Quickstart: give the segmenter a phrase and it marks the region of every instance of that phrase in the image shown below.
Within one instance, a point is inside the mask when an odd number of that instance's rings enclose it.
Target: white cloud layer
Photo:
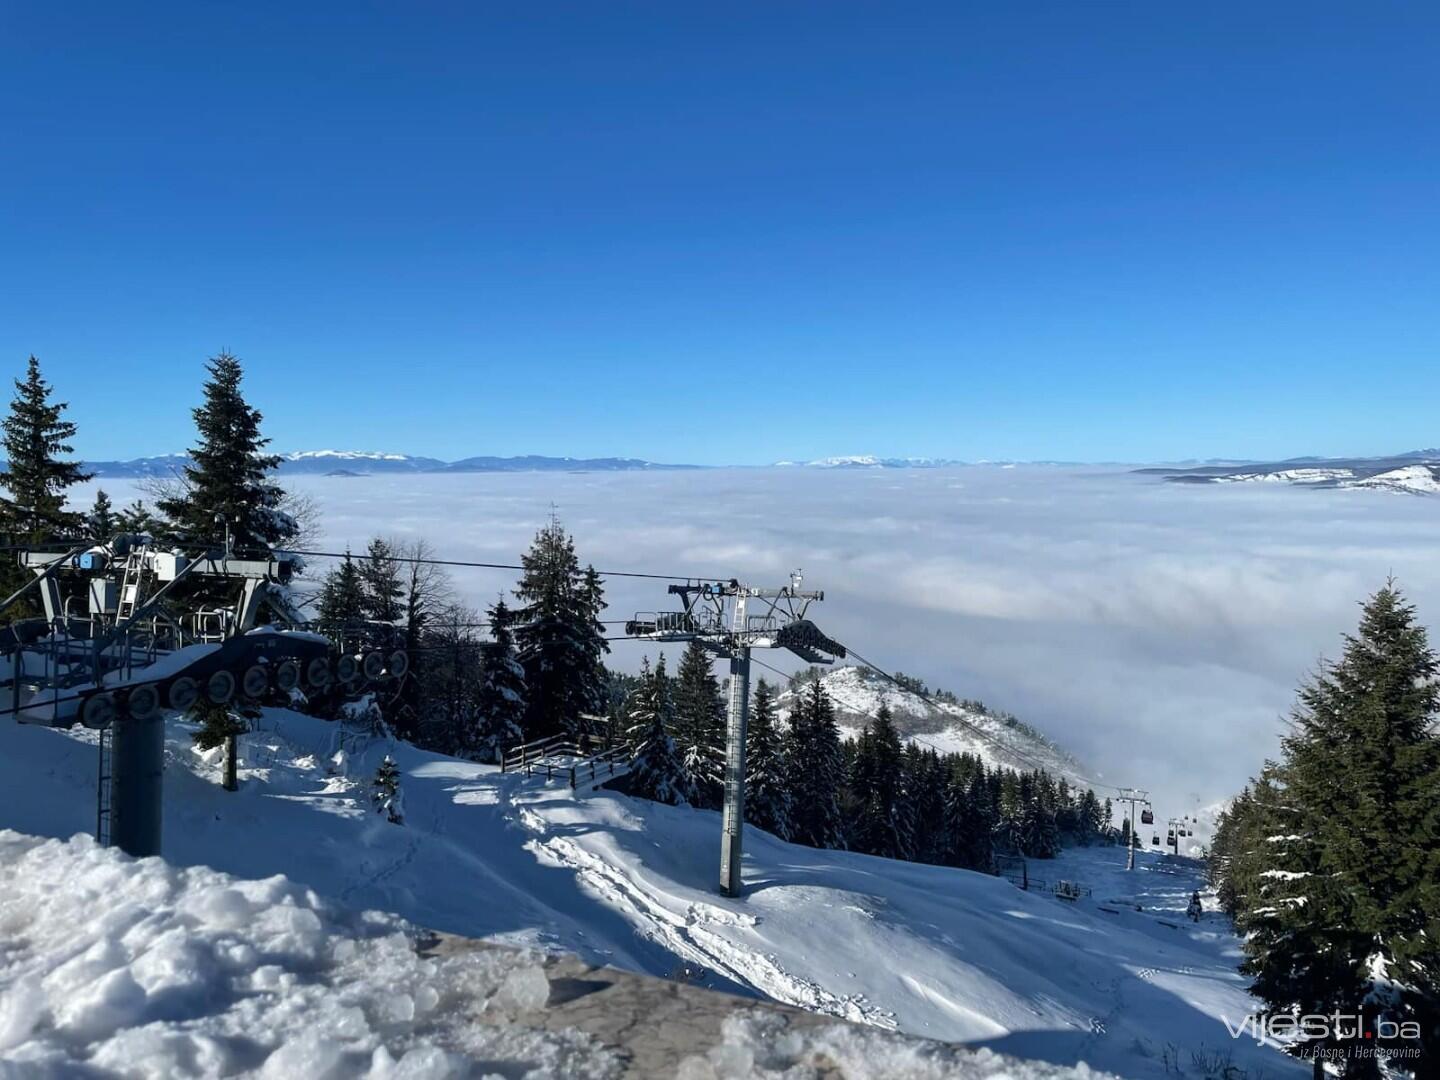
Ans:
[[[289,479],[321,502],[328,545],[360,549],[374,531],[422,536],[447,558],[513,563],[553,507],[575,535],[582,558],[602,568],[721,576],[779,585],[796,566],[828,597],[813,613],[825,631],[880,664],[1013,712],[1050,734],[1115,783],[1149,787],[1167,795],[1166,816],[1230,794],[1273,752],[1297,682],[1355,626],[1358,602],[1393,574],[1426,618],[1440,614],[1440,500],[1366,491],[1315,491],[1263,485],[1184,486],[1110,469],[966,467],[907,471],[732,470],[599,474],[485,474]],[[663,582],[610,579],[611,618],[672,606]],[[514,581],[507,572],[457,570],[456,581],[478,607]],[[616,646],[618,664],[638,664],[638,645]],[[127,484],[109,480],[111,493],[129,501]],[[778,654],[766,658],[786,668],[795,666]]]

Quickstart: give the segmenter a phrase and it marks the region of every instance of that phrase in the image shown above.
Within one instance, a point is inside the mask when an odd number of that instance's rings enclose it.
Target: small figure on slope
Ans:
[[[1198,890],[1192,893],[1187,910],[1187,914],[1191,921],[1198,923],[1200,919],[1203,909]]]

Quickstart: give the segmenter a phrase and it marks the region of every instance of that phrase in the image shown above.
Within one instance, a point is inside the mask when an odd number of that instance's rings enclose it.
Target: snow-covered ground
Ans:
[[[719,815],[551,785],[410,748],[337,743],[338,726],[280,710],[268,710],[258,733],[243,740],[242,791],[231,795],[218,787],[218,764],[192,750],[186,728],[173,722],[167,736],[165,856],[177,866],[205,866],[246,878],[284,876],[325,900],[295,899],[343,937],[381,938],[393,925],[340,914],[340,907],[395,911],[417,925],[532,947],[573,951],[593,961],[664,976],[686,965],[712,987],[755,994],[863,1023],[1065,1065],[1081,1062],[1128,1076],[1164,1076],[1196,1059],[1229,1053],[1240,1067],[1277,1074],[1295,1067],[1272,1048],[1230,1039],[1225,1027],[1253,1007],[1234,968],[1239,944],[1218,915],[1191,926],[1181,914],[1199,870],[1147,852],[1135,874],[1125,874],[1118,849],[1073,850],[1056,862],[1032,865],[1034,875],[1080,881],[1093,894],[1072,904],[983,875],[799,847],[751,830],[747,834],[744,897],[732,900],[717,896]],[[62,839],[93,828],[95,756],[86,734],[0,724],[0,826]],[[396,827],[369,811],[366,781],[388,748],[401,768],[408,822]],[[187,879],[157,868],[156,892],[182,902]],[[421,1034],[407,1028],[386,1046],[392,1058],[421,1045]],[[227,889],[200,874],[196,888]],[[78,843],[72,857],[90,858]]]

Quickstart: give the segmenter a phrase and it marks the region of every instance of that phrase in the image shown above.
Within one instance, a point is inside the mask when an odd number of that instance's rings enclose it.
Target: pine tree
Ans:
[[[711,654],[697,641],[691,640],[683,654],[674,683],[673,703],[675,716],[673,735],[696,806],[717,809],[721,802],[724,768],[725,706],[713,671]]]
[[[238,702],[230,705],[214,703],[203,697],[189,711],[189,717],[201,725],[191,736],[195,746],[204,751],[224,747],[223,786],[228,791],[237,790],[238,749],[237,738],[249,731],[249,722],[260,715],[259,710]]]
[[[396,824],[404,824],[403,794],[400,785],[400,772],[397,765],[391,756],[387,754],[377,769],[372,785],[372,800],[377,813],[385,814],[389,822]]]
[[[404,598],[406,592],[398,560],[389,542],[376,536],[370,542],[359,572],[364,597],[364,617],[380,622],[392,624],[399,623],[405,612]]]
[[[70,442],[76,432],[76,425],[62,418],[67,404],[49,401],[53,389],[42,377],[37,359],[31,355],[26,378],[15,382],[16,392],[9,414],[3,422],[3,444],[7,464],[0,476],[0,485],[10,492],[4,506],[8,532],[28,542],[41,542],[56,537],[71,537],[83,530],[83,516],[65,509],[65,491],[73,485],[89,478],[78,462],[63,459],[73,451]]]
[[[110,498],[102,488],[96,491],[95,501],[85,518],[84,524],[86,536],[91,540],[98,543],[109,541],[117,531],[117,516]]]
[[[143,500],[137,499],[116,514],[116,531],[121,533],[150,535],[156,531],[158,524],[154,516]]]
[[[627,781],[628,790],[633,795],[672,805],[687,803],[691,795],[686,775],[667,727],[671,707],[663,655],[652,673],[647,658],[643,663],[639,682],[627,703],[626,718],[631,744],[635,749]]]
[[[333,634],[362,622],[366,613],[366,601],[360,571],[347,551],[345,559],[327,574],[320,591],[317,604],[320,621]]]
[[[850,783],[860,816],[849,836],[850,848],[889,858],[912,859],[915,855],[915,823],[908,793],[905,789],[906,765],[904,751],[889,708],[882,705],[872,725],[867,725],[858,743]]]
[[[479,761],[499,763],[505,748],[523,741],[523,723],[526,707],[526,688],[524,670],[517,657],[512,630],[514,615],[501,599],[489,609],[492,642],[485,648],[477,708],[478,727],[467,750]]]
[[[529,693],[525,729],[534,738],[560,733],[576,737],[590,732],[591,725],[586,716],[603,714],[606,702],[606,681],[600,658],[607,648],[598,629],[598,615],[604,601],[596,574],[582,574],[572,540],[556,519],[538,532],[530,549],[522,558],[524,573],[515,593],[523,605],[514,631]]]
[[[247,404],[240,390],[243,373],[238,359],[224,351],[207,363],[208,379],[203,389],[205,403],[193,410],[200,441],[190,453],[192,463],[184,469],[184,492],[159,500],[158,509],[176,533],[189,540],[221,541],[228,529],[233,549],[241,553],[262,553],[292,537],[297,529],[294,519],[280,509],[283,491],[269,480],[281,457],[262,452],[269,441],[260,434],[261,413]]]
[[[843,848],[845,841],[839,796],[845,780],[844,760],[833,708],[818,678],[813,678],[802,700],[792,714],[786,741],[786,756],[790,773],[790,787],[793,803],[793,839],[814,848]]]
[[[773,691],[765,679],[759,679],[755,687],[753,708],[747,732],[745,813],[746,821],[783,839],[790,840],[792,808],[791,797],[786,781],[787,767],[782,748],[782,737],[775,712]]]

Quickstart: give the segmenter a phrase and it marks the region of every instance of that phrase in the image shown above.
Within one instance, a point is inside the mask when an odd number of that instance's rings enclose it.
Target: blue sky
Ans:
[[[0,18],[0,358],[17,373],[32,351],[72,406],[86,457],[134,456],[187,446],[203,358],[226,346],[241,357],[277,448],[390,448],[444,457],[534,452],[741,464],[853,451],[975,458],[1161,459],[1385,452],[1434,445],[1440,373],[1440,7],[1426,3],[554,4],[4,4]]]

